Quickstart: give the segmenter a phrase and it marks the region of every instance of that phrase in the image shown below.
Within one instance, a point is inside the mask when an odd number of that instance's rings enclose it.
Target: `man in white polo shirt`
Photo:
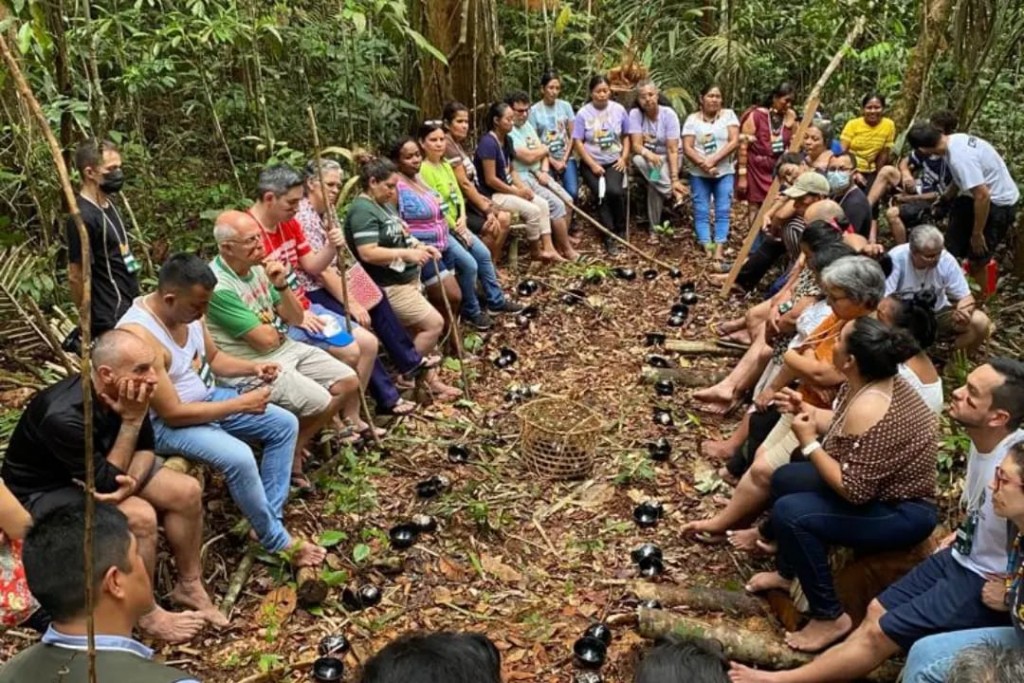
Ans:
[[[912,230],[908,243],[896,246],[889,253],[893,268],[886,282],[886,295],[908,299],[921,290],[930,290],[935,296],[934,308],[939,325],[940,336],[956,335],[955,346],[971,353],[990,336],[993,326],[987,315],[978,309],[965,276],[956,258],[944,248],[944,235],[933,225],[920,225]]]

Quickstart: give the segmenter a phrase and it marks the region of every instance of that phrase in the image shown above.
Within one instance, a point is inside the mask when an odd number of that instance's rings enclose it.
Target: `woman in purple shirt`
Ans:
[[[620,236],[626,233],[626,204],[624,188],[624,176],[629,159],[630,143],[628,132],[628,114],[623,106],[611,100],[611,91],[608,80],[604,75],[595,75],[589,82],[590,101],[582,107],[576,116],[573,126],[574,146],[580,158],[584,181],[599,203],[599,219],[606,229]],[[604,242],[605,250],[612,255],[618,252],[616,242],[606,235]]]

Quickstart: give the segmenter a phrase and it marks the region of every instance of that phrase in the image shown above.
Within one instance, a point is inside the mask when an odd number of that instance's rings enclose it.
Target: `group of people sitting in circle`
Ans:
[[[892,166],[893,128],[880,95],[865,97],[863,116],[846,124],[835,151],[824,123],[811,125],[801,155],[786,152],[796,121],[792,88],[780,85],[765,104],[736,117],[716,86],[701,91],[700,108],[682,123],[650,80],[636,86],[636,106],[627,113],[602,75],[589,81],[589,100],[578,112],[560,98],[560,79],[545,73],[540,102],[519,91],[490,106],[479,142],[469,153],[469,108],[455,102],[379,155],[358,158],[358,192],[337,224],[343,170],[334,160],[311,161],[303,171],[276,164],[260,172],[251,206],[222,212],[213,225],[214,259],[175,253],[161,265],[154,291],[142,293],[128,231],[115,202],[125,179],[119,152],[111,141],[86,140],[75,154],[81,185],[77,206],[93,252],[86,263],[75,221],[68,221],[69,284],[78,304],[86,267],[92,279],[92,435],[86,435],[81,375],[71,375],[35,395],[17,423],[0,474],[0,549],[24,557],[24,574],[9,582],[25,608],[4,621],[47,631],[42,646],[26,651],[0,673],[0,680],[23,680],[78,661],[84,626],[84,588],[79,572],[60,572],[52,557],[80,557],[85,439],[94,441],[97,551],[94,570],[101,653],[115,678],[149,667],[150,650],[130,638],[134,627],[158,641],[186,642],[208,625],[228,626],[201,581],[202,492],[195,479],[162,466],[164,456],[179,455],[219,472],[260,545],[300,568],[321,565],[327,550],[287,529],[283,511],[291,489],[313,489],[303,467],[311,440],[326,429],[339,444],[353,444],[381,435],[361,414],[360,395],[365,388],[378,415],[408,415],[418,407],[399,393],[419,384],[434,401],[454,401],[461,393],[441,379],[442,339],[458,317],[478,331],[492,328],[492,316],[523,309],[504,292],[496,273],[516,215],[536,258],[547,263],[580,259],[572,224],[581,176],[607,232],[624,236],[630,164],[647,186],[647,219],[654,233],[667,206],[676,211],[691,197],[698,241],[717,264],[724,258],[734,195],[758,207],[776,176],[784,188],[765,218],[761,240],[739,272],[738,286],[750,292],[783,256],[787,266],[765,301],[714,328],[718,335],[750,346],[727,378],[693,397],[705,411],[728,414],[753,393],[753,404],[732,436],[701,447],[736,489],[726,508],[710,519],[686,524],[687,536],[776,556],[777,570],[750,579],[752,593],[801,585],[812,621],[785,639],[795,649],[814,653],[843,640],[802,670],[768,673],[733,665],[731,680],[835,681],[863,674],[899,650],[909,650],[913,681],[937,680],[956,648],[993,636],[1011,641],[1020,625],[1021,540],[1008,534],[1006,520],[1024,524],[1023,364],[999,357],[977,368],[954,394],[948,413],[971,437],[964,524],[941,551],[877,597],[857,629],[837,598],[827,558],[830,545],[874,551],[912,547],[930,536],[937,522],[935,458],[943,386],[927,350],[944,335],[971,352],[992,332],[960,265],[984,266],[1012,223],[1019,194],[1000,156],[982,139],[962,133],[944,111],[909,131],[913,155]],[[171,612],[156,604],[151,591],[162,525],[178,577],[169,599],[187,611]],[[887,253],[878,243],[874,206],[897,191],[886,215],[897,245]],[[943,205],[950,207],[945,233],[930,223]],[[413,636],[394,648],[428,647]]]

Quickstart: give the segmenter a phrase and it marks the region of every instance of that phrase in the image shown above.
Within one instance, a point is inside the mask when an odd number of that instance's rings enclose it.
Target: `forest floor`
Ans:
[[[688,411],[688,388],[663,399],[639,379],[648,353],[665,353],[679,367],[711,372],[729,369],[736,357],[681,356],[645,346],[644,332],[661,331],[671,339],[711,340],[708,324],[742,312],[747,304],[736,296],[723,302],[704,276],[709,265],[687,229],[673,237],[663,238],[656,255],[682,268],[683,278],[673,279],[662,269],[652,281],[639,275],[648,265],[629,251],[603,263],[635,268],[639,277],[627,282],[608,274],[597,284],[582,281],[602,268],[577,264],[501,273],[508,292],[527,276],[539,279],[547,286],[521,301],[539,306],[540,314],[524,329],[507,315],[486,335],[465,334],[474,353],[467,363],[473,401],[427,407],[393,425],[380,450],[344,453],[318,482],[318,492],[287,506],[288,527],[332,547],[324,577],[333,588],[320,608],[295,608],[293,577],[279,566],[258,561],[234,609],[229,630],[207,632],[188,645],[160,647],[160,656],[209,683],[310,679],[308,668],[322,636],[341,632],[353,643],[346,664],[353,669],[396,636],[412,630],[468,630],[485,632],[502,651],[506,680],[572,681],[572,643],[590,623],[636,610],[628,589],[638,576],[629,551],[644,542],[658,543],[666,557],[665,582],[736,589],[763,562],[721,546],[700,546],[678,536],[683,521],[708,515],[728,492],[698,452],[701,440],[728,434],[733,422]],[[601,416],[594,471],[584,480],[553,482],[534,475],[520,458],[518,404],[505,400],[514,385],[536,385],[540,393],[582,403]],[[205,566],[210,592],[223,597],[246,543],[231,531],[239,516],[220,480],[207,480]],[[618,627],[603,671],[604,681],[628,681],[643,639],[630,627]],[[440,527],[403,552],[390,549],[386,530],[418,513],[435,515]],[[384,600],[373,608],[350,613],[341,602],[342,587],[369,583],[381,588]],[[667,327],[668,312],[686,281],[696,281],[699,299],[682,328]],[[666,517],[654,528],[642,529],[631,519],[634,505],[649,498],[662,502]],[[452,480],[448,492],[429,500],[417,499],[415,484],[437,473]],[[663,435],[673,444],[671,460],[661,463],[648,458],[646,443]],[[658,427],[651,418],[654,406],[671,407],[676,426]],[[473,457],[467,464],[450,463],[446,449],[453,443],[467,447]],[[503,346],[516,350],[519,361],[501,371],[492,362]],[[587,302],[567,306],[556,288],[583,288]],[[162,562],[156,592],[165,596],[170,586],[170,562]],[[591,231],[586,230],[584,251],[603,259]],[[0,656],[24,646],[25,640],[6,638]],[[632,243],[651,252],[646,232],[636,231]],[[455,382],[459,372],[449,364],[447,378]]]

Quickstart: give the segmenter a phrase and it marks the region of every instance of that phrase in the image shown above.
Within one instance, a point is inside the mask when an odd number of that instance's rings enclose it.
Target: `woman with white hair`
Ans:
[[[884,295],[885,277],[880,264],[865,256],[847,256],[836,261],[822,271],[820,279],[831,313],[800,345],[787,351],[783,357],[783,366],[770,384],[770,389],[777,394],[797,383],[804,403],[822,409],[829,409],[846,377],[833,365],[833,352],[843,329],[849,322],[865,316],[873,316]],[[711,518],[684,524],[682,531],[705,543],[725,542],[727,532],[757,516],[768,503],[772,473],[787,462],[800,445],[792,430],[793,415],[781,412],[774,404],[764,410],[751,416],[750,434],[743,450],[755,453],[752,464],[740,480],[728,505]],[[746,539],[740,539],[733,545],[752,546]]]
[[[931,290],[935,296],[935,310],[939,325],[939,339],[955,336],[954,346],[972,353],[990,336],[992,324],[987,315],[978,309],[965,275],[956,258],[945,248],[944,234],[933,225],[920,225],[911,231],[908,243],[896,246],[889,253],[894,268],[886,281],[886,295],[905,298],[923,290]]]

